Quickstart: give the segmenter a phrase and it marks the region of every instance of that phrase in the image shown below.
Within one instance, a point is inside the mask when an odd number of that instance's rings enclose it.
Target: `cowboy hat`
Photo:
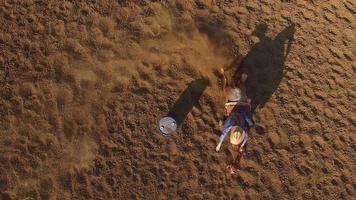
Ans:
[[[242,143],[242,142],[245,137],[245,133],[241,128],[237,128],[237,129],[233,131],[230,135],[230,143],[234,145],[238,145]]]

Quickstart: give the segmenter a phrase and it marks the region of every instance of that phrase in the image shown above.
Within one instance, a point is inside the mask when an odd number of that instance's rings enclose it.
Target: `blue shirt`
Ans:
[[[241,123],[241,127],[245,132],[246,133],[243,141],[241,145],[242,148],[247,142],[249,138],[248,132],[247,129],[247,125],[248,121],[251,121],[247,116],[245,112],[240,110],[238,110],[230,114],[230,116],[225,120],[224,125],[224,129],[220,137],[220,143],[222,143],[223,142],[225,138],[231,130],[232,128],[236,127],[237,116],[238,114],[240,115],[242,120]]]

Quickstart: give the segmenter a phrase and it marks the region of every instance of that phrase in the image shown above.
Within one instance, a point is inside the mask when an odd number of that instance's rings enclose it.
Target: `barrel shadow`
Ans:
[[[182,124],[184,120],[193,107],[198,105],[198,103],[199,99],[209,84],[209,80],[205,78],[200,78],[202,79],[197,79],[191,82],[183,92],[170,110],[168,114],[168,116],[170,116],[176,119],[178,127]]]

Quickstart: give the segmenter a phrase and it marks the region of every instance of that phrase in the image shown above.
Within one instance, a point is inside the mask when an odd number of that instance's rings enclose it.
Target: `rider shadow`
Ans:
[[[170,116],[174,118],[177,122],[177,128],[181,125],[188,114],[192,109],[195,106],[199,106],[198,101],[201,96],[209,84],[209,80],[205,78],[203,78],[192,81],[180,96],[178,100],[176,101],[174,105],[170,110],[168,114],[168,116]]]
[[[267,28],[268,28],[266,24],[257,25],[253,34],[259,38],[259,42],[253,45],[243,61],[242,66],[242,71],[248,75],[245,85],[246,84],[247,95],[251,100],[251,112],[254,113],[257,107],[263,107],[277,89],[283,78],[286,58],[290,52],[295,31],[295,25],[291,24],[283,30],[273,39],[266,36]]]

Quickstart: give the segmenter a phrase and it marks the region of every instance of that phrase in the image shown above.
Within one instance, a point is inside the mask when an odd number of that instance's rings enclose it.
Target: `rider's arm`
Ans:
[[[249,138],[248,132],[246,131],[244,131],[245,135],[245,136],[240,148],[242,149],[247,142]]]
[[[225,121],[224,125],[224,129],[219,139],[219,142],[216,148],[216,151],[220,151],[219,150],[225,138],[228,134],[230,131],[234,126],[236,122],[236,117],[234,115],[230,115]]]
[[[224,129],[224,130],[221,135],[219,139],[219,142],[216,147],[216,151],[219,151],[224,140],[227,135],[230,131],[232,127],[232,126],[229,127]]]
[[[227,135],[230,131],[232,127],[233,126],[231,126],[227,128],[223,130],[223,131],[219,139],[219,143],[223,143],[224,140]]]
[[[231,113],[225,121],[224,124],[224,129],[220,137],[220,142],[223,142],[226,136],[236,123],[236,115],[232,114]]]

